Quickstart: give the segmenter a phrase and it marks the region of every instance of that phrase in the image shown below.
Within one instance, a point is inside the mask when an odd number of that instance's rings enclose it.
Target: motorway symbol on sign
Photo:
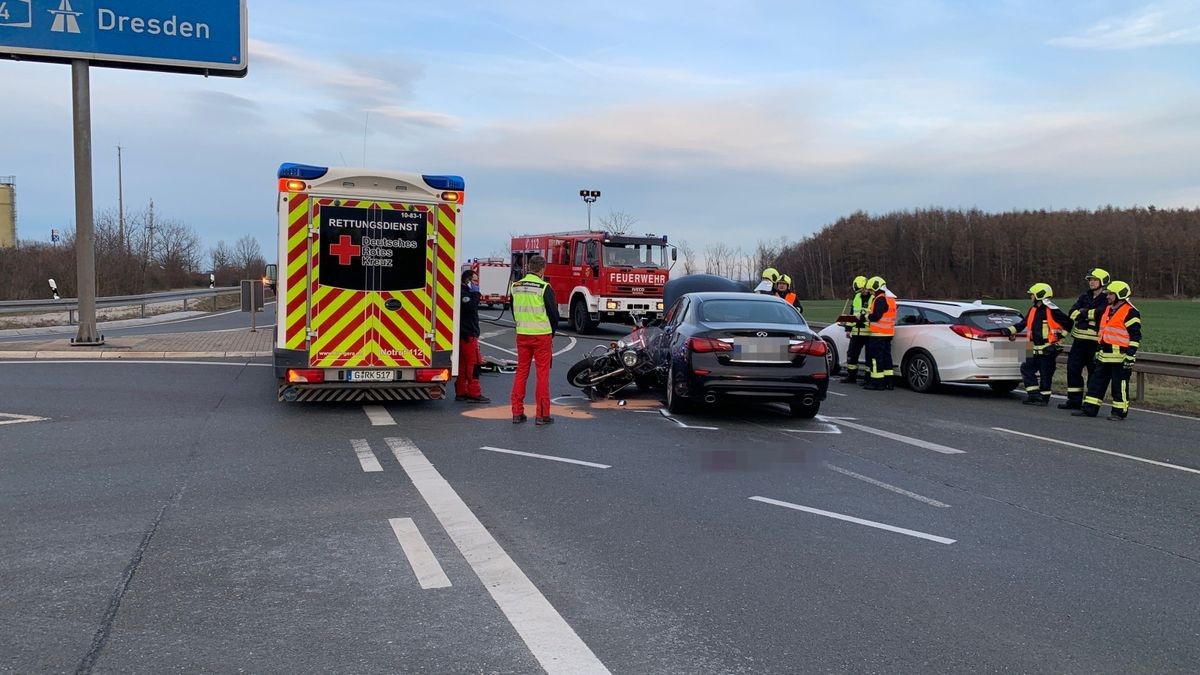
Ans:
[[[246,74],[247,34],[245,0],[70,0],[0,0],[0,55],[21,59],[63,62],[81,58],[95,65],[235,76],[240,77]]]

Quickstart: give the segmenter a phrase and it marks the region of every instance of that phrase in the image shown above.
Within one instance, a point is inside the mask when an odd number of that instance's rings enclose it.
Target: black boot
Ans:
[[[1068,399],[1066,402],[1058,404],[1058,409],[1073,410],[1078,410],[1082,409],[1082,402]]]
[[[857,379],[857,370],[848,371],[848,372],[845,376],[840,379],[839,382],[845,384],[852,384],[856,383]]]
[[[1028,392],[1026,399],[1022,402],[1026,405],[1044,406],[1048,403],[1045,398],[1038,392]]]

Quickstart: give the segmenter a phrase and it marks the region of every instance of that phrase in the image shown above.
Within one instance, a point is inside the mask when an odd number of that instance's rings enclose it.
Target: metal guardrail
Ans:
[[[1136,376],[1136,384],[1133,400],[1144,400],[1144,393],[1146,386],[1145,376],[1148,374],[1169,376],[1187,379],[1200,379],[1200,357],[1145,352],[1139,351],[1132,371]],[[819,331],[831,324],[816,322],[809,322],[809,326]],[[1067,360],[1067,354],[1065,350],[1058,358],[1059,364],[1065,364]]]
[[[215,306],[216,298],[221,295],[240,293],[240,287],[222,287],[160,292],[137,295],[101,297],[96,298],[96,307],[116,307],[140,305],[142,318],[146,316],[146,305],[181,301],[186,312],[189,300],[201,301],[212,297]],[[78,309],[78,300],[74,298],[57,299],[0,301],[0,314],[11,314],[22,313],[29,314],[62,311],[68,311],[70,325],[75,323],[75,313]]]

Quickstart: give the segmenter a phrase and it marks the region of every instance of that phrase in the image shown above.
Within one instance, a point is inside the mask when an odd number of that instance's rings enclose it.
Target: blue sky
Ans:
[[[586,213],[578,188],[602,190],[593,217],[621,210],[639,219],[636,229],[688,240],[698,249],[718,240],[751,250],[758,239],[799,238],[857,209],[873,212],[938,205],[993,210],[1121,205],[1200,207],[1200,2],[889,1],[885,2],[573,2],[319,2],[250,0],[250,72],[244,80],[93,69],[92,86],[97,209],[116,205],[116,144],[124,145],[126,205],[133,208],[154,199],[158,212],[196,227],[207,245],[250,233],[274,251],[274,171],[281,161],[360,166],[368,166],[432,173],[459,173],[467,179],[466,256],[503,251],[509,234],[583,227]],[[0,175],[17,175],[19,235],[45,241],[52,227],[69,227],[73,216],[69,67],[0,61]]]

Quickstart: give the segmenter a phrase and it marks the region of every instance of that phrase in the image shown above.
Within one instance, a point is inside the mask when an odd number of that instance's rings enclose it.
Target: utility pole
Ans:
[[[149,205],[147,227],[147,235],[143,261],[142,288],[142,293],[146,293],[146,278],[147,270],[150,264],[150,259],[153,251],[154,225],[154,204],[151,198]]]
[[[122,147],[119,143],[117,146],[118,156],[118,192],[119,214],[119,249],[123,254],[126,249],[125,244],[126,240],[125,213],[123,205],[123,178],[122,155]]]

